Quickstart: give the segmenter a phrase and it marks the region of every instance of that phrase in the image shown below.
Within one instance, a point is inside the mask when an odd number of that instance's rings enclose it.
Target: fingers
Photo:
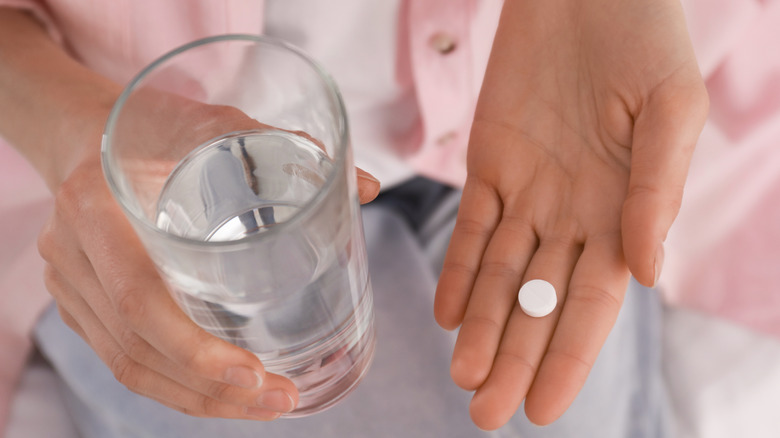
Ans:
[[[372,174],[356,166],[358,195],[361,204],[365,204],[374,200],[379,193],[380,189],[380,181],[375,178]],[[323,142],[313,137],[305,131],[287,131],[305,138],[319,147],[327,154],[327,149],[323,143]]]
[[[100,286],[93,274],[84,272],[69,277],[78,279],[79,287],[74,287],[62,275],[49,265],[46,270],[46,285],[57,298],[59,309],[64,321],[86,341],[109,367],[118,381],[134,392],[159,401],[195,416],[214,416],[228,418],[245,418],[249,417],[274,418],[293,409],[296,402],[291,398],[268,397],[264,395],[275,391],[289,392],[288,380],[268,373],[261,386],[246,388],[242,386],[210,381],[176,365],[138,336],[118,325],[119,318],[112,314],[108,300],[96,298]],[[278,415],[274,417],[266,414],[272,410]],[[81,295],[89,298],[90,305]]]
[[[536,424],[544,425],[552,422],[565,412],[581,389],[618,315],[630,276],[622,257],[619,236],[615,234],[588,240],[572,275],[564,306],[548,348],[535,379],[527,396],[525,410],[529,419]]]
[[[477,179],[470,178],[465,185],[455,226],[445,258],[436,291],[434,305],[434,316],[439,325],[448,330],[452,330],[459,326],[463,319],[484,251],[499,221],[502,210],[502,204],[494,190]]]
[[[380,189],[380,181],[375,178],[372,174],[358,167],[356,167],[358,195],[361,205],[370,202],[378,196]],[[309,134],[303,131],[290,131],[295,134],[304,137],[322,149],[327,155],[327,150],[324,144],[319,140],[313,137]]]
[[[707,116],[708,102],[706,91],[699,81],[693,85],[666,83],[652,95],[640,113],[635,122],[628,193],[624,204],[622,217],[623,245],[627,264],[639,282],[650,287],[655,285],[660,275],[663,262],[663,241],[677,214],[682,200],[683,190],[693,150]]]
[[[457,385],[468,390],[474,390],[484,382],[491,370],[494,358],[504,331],[504,327],[516,300],[522,277],[537,246],[537,239],[533,228],[525,218],[504,216],[497,228],[485,252],[463,320],[453,354],[451,366],[451,376]]]
[[[206,417],[272,419],[293,409],[293,401],[289,399],[282,404],[269,404],[263,395],[280,389],[279,382],[269,377],[260,390],[249,390],[218,382],[213,382],[191,375],[185,370],[179,370],[163,356],[157,352],[149,351],[149,346],[139,339],[134,342],[137,346],[129,349],[114,337],[101,319],[62,276],[55,272],[49,272],[47,283],[52,289],[57,291],[63,302],[60,306],[71,321],[79,320],[78,330],[99,356],[109,367],[117,380],[133,392],[156,400],[168,406],[195,416]],[[149,362],[155,366],[146,366]]]
[[[488,430],[497,429],[506,423],[517,410],[534,382],[562,310],[560,303],[551,314],[541,318],[530,317],[521,310],[516,302],[517,288],[513,292],[515,301],[493,361],[488,379],[477,389],[470,406],[471,418],[478,427]],[[523,283],[535,279],[543,279],[549,282],[555,287],[559,303],[564,302],[572,271],[581,253],[581,247],[573,239],[565,238],[542,239],[523,276]]]
[[[212,416],[254,416],[252,408],[289,412],[297,402],[297,391],[288,379],[265,373],[261,363],[254,355],[206,333],[189,320],[172,300],[125,220],[114,204],[102,204],[97,201],[102,196],[92,196],[91,206],[67,203],[70,207],[55,210],[55,216],[39,239],[41,255],[51,264],[47,270],[47,285],[57,301],[64,321],[89,343],[122,383],[132,390],[194,414]],[[73,196],[67,186],[62,197]],[[91,213],[87,217],[81,211]],[[83,243],[84,253],[79,249]]]
[[[171,297],[130,226],[122,217],[118,209],[93,209],[89,211],[103,211],[99,219],[91,215],[82,219],[85,224],[78,230],[84,250],[102,288],[106,293],[111,306],[131,333],[135,333],[175,363],[211,380],[227,382],[244,379],[247,386],[253,386],[250,381],[252,372],[260,379],[266,374],[258,359],[249,352],[222,341],[208,334],[192,322],[178,307]],[[237,367],[243,371],[239,372],[227,372]]]

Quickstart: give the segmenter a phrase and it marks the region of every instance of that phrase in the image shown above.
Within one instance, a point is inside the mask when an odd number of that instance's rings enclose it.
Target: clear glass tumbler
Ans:
[[[299,406],[286,417],[306,416],[331,406],[354,389],[367,370],[374,352],[373,304],[344,104],[333,81],[317,64],[299,50],[272,39],[246,35],[226,35],[199,40],[168,53],[146,68],[130,82],[111,112],[103,138],[102,160],[106,179],[178,304],[195,322],[209,332],[257,354],[268,371],[289,377],[300,391]]]

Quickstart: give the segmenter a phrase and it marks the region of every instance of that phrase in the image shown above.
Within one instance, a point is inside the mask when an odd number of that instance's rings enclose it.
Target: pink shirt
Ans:
[[[717,314],[767,334],[780,337],[780,50],[776,47],[780,37],[780,0],[683,0],[697,57],[710,94],[711,112],[694,155],[681,211],[668,237],[666,261],[660,283],[669,301],[677,305]]]
[[[672,303],[711,311],[780,337],[779,295],[780,271],[774,267],[780,259],[780,155],[777,144],[780,139],[780,52],[771,46],[780,39],[780,0],[683,0],[695,48],[711,94],[712,112],[697,150],[681,214],[668,239],[662,286]],[[399,89],[412,90],[419,116],[416,128],[388,143],[399,162],[415,171],[460,186],[465,178],[465,154],[469,127],[500,4],[500,0],[403,0],[398,14],[395,77]],[[203,0],[174,1],[134,0],[91,2],[76,0],[0,0],[0,4],[31,9],[70,53],[86,65],[122,84],[149,62],[171,48],[204,36],[222,33],[258,33],[262,29],[264,6],[262,1],[225,0],[218,2]],[[35,250],[35,238],[50,208],[50,198],[37,176],[9,146],[0,143],[0,333],[0,431],[17,376],[30,348],[29,331],[48,298],[41,281],[42,263]]]
[[[320,8],[325,3],[313,2],[307,6],[320,11],[309,16],[329,25],[329,35],[317,37],[341,46],[332,51],[315,44],[305,48],[317,59],[333,57],[331,64],[324,63],[342,87],[347,106],[360,109],[352,115],[353,137],[358,165],[374,173],[385,182],[395,182],[416,172],[459,186],[465,178],[465,155],[469,127],[501,5],[500,0],[429,0],[424,2],[399,0],[386,59],[372,53],[374,42],[348,35],[340,42],[332,23],[337,22],[360,26],[361,17],[344,17],[344,10],[351,13],[364,2],[354,2],[353,8]],[[151,0],[88,2],[77,0],[0,0],[0,5],[21,7],[32,11],[46,26],[52,36],[77,59],[94,70],[122,84],[160,55],[187,42],[210,35],[229,33],[261,33],[266,12],[278,21],[284,14],[276,6],[292,8],[286,2],[186,0],[162,2]],[[0,310],[0,431],[4,428],[9,401],[31,345],[29,333],[39,313],[50,300],[41,280],[43,263],[35,250],[36,237],[50,210],[51,198],[35,173],[13,149],[0,141],[0,262],[0,292],[3,304]],[[384,91],[376,93],[358,84],[359,77],[353,75],[338,62],[345,52],[352,57],[370,57],[368,63],[389,61],[389,82],[383,83]],[[406,131],[389,135],[378,134],[369,127],[386,117],[400,118],[410,106],[414,112],[413,120],[407,122]],[[367,161],[361,164],[361,143],[374,150],[364,156]],[[379,164],[393,160],[397,164],[387,169]],[[377,155],[383,159],[371,162],[369,157]],[[447,50],[450,43],[454,44],[454,50]]]

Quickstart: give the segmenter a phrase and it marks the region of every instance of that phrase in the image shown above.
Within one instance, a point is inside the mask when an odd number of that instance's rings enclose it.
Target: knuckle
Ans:
[[[507,262],[495,260],[493,261],[484,261],[480,268],[480,273],[489,276],[512,281],[516,281],[520,279],[522,275],[519,268],[516,266]]]
[[[132,391],[137,392],[139,389],[139,374],[138,365],[126,354],[122,351],[115,353],[110,360],[109,367],[116,380]]]
[[[117,279],[112,286],[116,309],[119,317],[132,326],[136,326],[143,323],[145,312],[145,302],[131,285],[131,282],[125,279]]]
[[[111,199],[107,186],[103,182],[102,168],[96,158],[83,163],[73,171],[69,177],[60,185],[55,194],[54,203],[54,216],[55,220],[76,225],[83,223],[89,223],[89,218],[95,215],[95,211],[102,208],[101,204]]]
[[[578,369],[586,375],[589,373],[593,366],[593,362],[580,354],[560,349],[549,349],[545,356],[551,359],[563,362],[567,365],[573,365],[575,369]]]
[[[672,209],[674,211],[678,211],[681,205],[682,201],[684,186],[680,184],[673,186],[660,187],[652,184],[644,183],[633,183],[623,205],[630,206],[644,206],[648,205],[648,201],[653,202],[655,205]]]
[[[448,274],[462,274],[466,276],[473,276],[477,271],[471,266],[465,263],[448,260],[445,260],[442,269],[442,277],[445,273]]]
[[[60,215],[65,219],[76,220],[83,215],[85,209],[85,204],[89,197],[84,195],[87,190],[86,183],[80,173],[75,172],[73,176],[64,181],[59,188],[56,194],[54,204],[56,214]]]
[[[662,192],[658,186],[642,183],[636,183],[632,185],[632,186],[627,196],[627,201],[649,196],[659,196]]]
[[[207,418],[210,417],[204,414],[204,413],[197,410],[186,407],[181,406],[177,406],[173,408],[184,414],[193,417],[203,418]]]
[[[496,363],[503,361],[513,368],[520,368],[528,371],[530,375],[536,375],[539,366],[522,355],[509,351],[504,350],[498,352],[495,359]]]
[[[206,393],[212,399],[218,401],[230,401],[233,397],[234,388],[227,384],[216,382],[211,384]]]
[[[515,213],[505,212],[501,219],[501,227],[512,233],[513,237],[519,237],[525,239],[531,239],[535,240],[535,234],[532,222],[531,222],[529,217],[525,215],[519,215]]]
[[[213,398],[205,395],[199,395],[198,408],[199,406],[199,413],[204,416],[211,417],[219,416],[220,412],[221,403]]]
[[[585,285],[571,287],[566,298],[566,302],[573,301],[578,302],[591,312],[601,314],[606,310],[616,316],[622,305],[622,296],[614,294],[603,288],[595,286]]]
[[[463,321],[461,331],[475,331],[477,330],[493,334],[497,334],[503,332],[504,326],[498,322],[490,318],[482,316],[472,315],[467,315]]]
[[[214,358],[209,347],[212,343],[204,331],[202,334],[198,333],[192,337],[191,342],[186,342],[183,348],[179,350],[179,356],[181,359],[181,364],[191,369],[195,372],[202,375],[209,375],[208,371],[213,363]]]
[[[482,239],[486,239],[490,237],[491,231],[484,223],[478,220],[466,218],[459,218],[456,222],[454,228],[454,234],[460,234],[466,236]]]
[[[156,401],[162,405],[181,413],[189,416],[196,417],[206,417],[197,410],[180,403],[181,401],[180,399],[178,403],[164,400],[158,397],[150,396],[150,398]]]
[[[126,355],[135,360],[143,359],[148,351],[148,346],[144,340],[136,333],[129,329],[124,329],[120,335],[119,342]]]

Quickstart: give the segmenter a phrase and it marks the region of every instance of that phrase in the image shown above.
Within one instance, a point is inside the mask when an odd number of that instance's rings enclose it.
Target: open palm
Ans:
[[[482,428],[493,429],[506,423],[525,398],[528,418],[541,425],[553,421],[564,412],[581,388],[617,316],[630,274],[649,287],[657,281],[663,258],[662,242],[678,211],[690,156],[707,114],[707,97],[687,34],[680,6],[675,0],[625,2],[604,0],[583,3],[566,0],[539,2],[507,0],[504,7],[470,137],[467,180],[455,230],[436,293],[435,313],[438,323],[449,330],[461,326],[452,361],[451,376],[460,387],[476,391],[471,406],[472,419]],[[526,316],[517,305],[517,291],[524,282],[543,278],[555,286],[560,304],[552,314],[540,319]]]

